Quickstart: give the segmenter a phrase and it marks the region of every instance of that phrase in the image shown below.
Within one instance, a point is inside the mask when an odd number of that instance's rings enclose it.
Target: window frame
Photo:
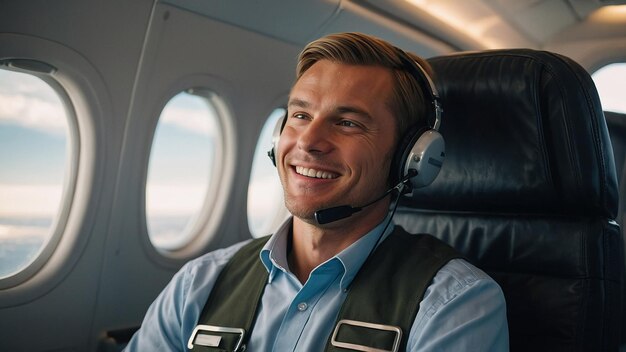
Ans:
[[[199,74],[182,79],[168,89],[151,115],[153,122],[147,142],[142,188],[140,213],[142,233],[142,241],[144,249],[150,258],[156,263],[168,268],[177,268],[186,261],[206,251],[207,247],[217,239],[223,215],[226,210],[233,182],[235,171],[235,158],[237,151],[234,122],[232,111],[224,95],[220,94],[219,85],[212,84],[212,80]],[[146,197],[149,163],[157,127],[164,108],[177,94],[190,90],[206,99],[212,106],[216,113],[217,137],[215,143],[215,155],[214,162],[210,171],[210,180],[200,208],[193,224],[188,224],[184,231],[188,231],[188,241],[178,248],[171,250],[164,250],[155,246],[150,238],[148,226]]]
[[[56,69],[49,78],[57,83],[68,96],[75,114],[76,134],[74,141],[76,148],[74,154],[75,162],[65,179],[72,187],[68,186],[65,200],[70,204],[66,214],[60,214],[57,224],[64,223],[63,229],[58,225],[60,234],[54,248],[50,247],[51,254],[39,268],[28,273],[4,282],[0,289],[0,308],[13,307],[38,299],[56,288],[62,281],[66,280],[76,265],[83,259],[93,232],[102,231],[93,227],[103,215],[99,213],[104,194],[101,185],[106,179],[107,172],[105,156],[110,143],[106,133],[111,123],[106,117],[114,114],[110,95],[101,75],[89,61],[77,51],[60,43],[29,35],[12,33],[0,33],[0,60],[21,59],[44,62]],[[96,257],[90,261],[99,261]]]
[[[31,75],[40,79],[54,91],[62,102],[65,113],[67,128],[65,159],[65,170],[62,183],[62,193],[58,208],[49,229],[49,239],[38,252],[37,257],[28,264],[18,271],[6,277],[0,279],[0,290],[17,286],[34,276],[49,260],[55,251],[66,228],[74,195],[78,173],[78,165],[80,153],[80,138],[77,115],[73,102],[63,85],[55,79],[56,67],[42,61],[26,58],[10,58],[8,59],[0,59],[0,66],[7,70]],[[29,63],[33,66],[28,67]]]

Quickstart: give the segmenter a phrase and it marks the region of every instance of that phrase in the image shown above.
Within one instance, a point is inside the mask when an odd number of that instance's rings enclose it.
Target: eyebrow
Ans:
[[[340,106],[334,109],[337,114],[353,113],[359,115],[369,120],[373,120],[370,114],[364,110],[353,106]],[[288,108],[291,107],[307,108],[311,107],[311,103],[301,99],[295,98],[288,101]]]
[[[288,107],[294,107],[307,108],[311,106],[311,105],[309,102],[296,98],[292,99],[290,99],[288,103]]]
[[[336,109],[336,111],[340,114],[349,113],[356,114],[365,118],[369,120],[373,120],[372,119],[371,115],[367,112],[363,110],[356,107],[350,106],[341,106]]]

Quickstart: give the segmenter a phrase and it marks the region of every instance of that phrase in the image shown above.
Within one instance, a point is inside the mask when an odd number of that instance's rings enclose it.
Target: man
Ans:
[[[290,93],[286,118],[275,152],[275,161],[284,191],[286,206],[293,216],[266,242],[260,242],[254,247],[244,243],[210,253],[191,262],[181,269],[149,309],[141,328],[127,347],[128,351],[166,350],[181,351],[190,346],[213,346],[222,350],[230,337],[233,345],[255,351],[322,351],[328,348],[355,348],[404,349],[412,351],[508,351],[508,335],[504,297],[498,285],[482,271],[454,255],[446,258],[426,280],[423,292],[409,292],[409,300],[391,303],[392,308],[416,306],[405,328],[383,321],[338,320],[352,294],[358,303],[363,296],[352,291],[369,291],[384,302],[389,291],[398,291],[395,285],[424,279],[416,268],[416,277],[395,277],[395,267],[387,268],[390,287],[378,287],[376,282],[368,284],[369,276],[381,271],[387,258],[397,258],[401,264],[412,256],[398,254],[405,241],[390,250],[388,244],[401,237],[390,223],[392,215],[389,210],[392,199],[385,191],[407,180],[393,180],[391,165],[402,137],[410,128],[428,126],[427,113],[429,101],[413,64],[427,69],[427,63],[377,38],[357,33],[345,33],[327,36],[309,44],[300,55],[296,81]],[[345,204],[364,207],[351,216],[320,224],[315,217],[316,212]],[[215,321],[239,321],[237,315],[251,316],[250,326],[229,337],[219,330],[241,327],[221,325],[215,330]],[[387,309],[366,304],[360,309],[368,316],[385,315]],[[448,250],[436,241],[431,252],[420,253],[426,260]],[[391,347],[370,337],[390,332]],[[363,329],[350,335],[334,334],[343,327]],[[258,286],[258,303],[252,291]],[[429,236],[407,236],[412,240]]]

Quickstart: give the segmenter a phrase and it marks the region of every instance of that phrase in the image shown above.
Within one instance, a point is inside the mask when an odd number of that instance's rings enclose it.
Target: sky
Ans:
[[[49,216],[57,209],[61,195],[60,185],[63,181],[66,162],[67,121],[63,103],[50,86],[37,77],[0,69],[0,166],[0,217]]]

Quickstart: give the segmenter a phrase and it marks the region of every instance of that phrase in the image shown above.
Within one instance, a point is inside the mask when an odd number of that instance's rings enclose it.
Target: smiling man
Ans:
[[[427,129],[430,105],[427,62],[377,38],[358,33],[343,33],[327,36],[309,44],[299,56],[296,81],[292,89],[279,141],[271,152],[283,186],[286,206],[293,216],[271,237],[247,242],[213,252],[190,262],[180,270],[149,309],[141,328],[127,347],[128,351],[163,350],[233,351],[244,349],[254,351],[392,350],[427,351],[508,351],[508,335],[504,297],[498,285],[483,272],[464,260],[451,248],[428,235],[409,235],[401,228],[392,225],[390,207],[407,187],[412,187],[414,173],[398,175],[394,173],[403,142]],[[357,207],[360,211],[338,211],[346,205]],[[333,213],[328,221],[319,221],[319,215]]]
[[[380,223],[388,212],[389,201],[381,201],[373,204],[349,218],[321,226],[316,222],[314,214],[317,210],[345,204],[365,204],[386,191],[391,158],[396,141],[393,115],[389,107],[393,85],[393,77],[387,68],[349,65],[321,59],[301,75],[291,92],[288,107],[288,117],[281,135],[278,151],[278,170],[283,185],[286,206],[293,215],[293,246],[289,256],[291,270],[303,284],[313,269],[349,246]]]

